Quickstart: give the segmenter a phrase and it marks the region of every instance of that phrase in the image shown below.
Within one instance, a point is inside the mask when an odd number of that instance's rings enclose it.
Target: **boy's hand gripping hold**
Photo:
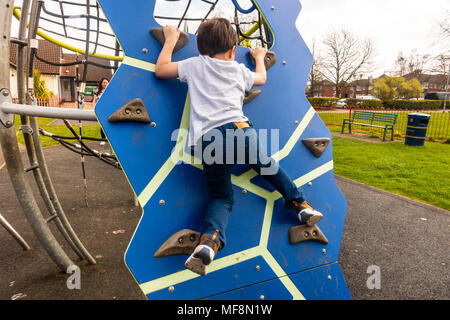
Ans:
[[[255,70],[255,76],[254,85],[257,86],[264,85],[266,81],[267,77],[267,74],[265,66],[264,61],[267,51],[267,49],[260,47],[258,47],[254,49],[254,50],[250,48],[249,50],[251,55],[252,55],[255,60],[256,69]]]
[[[165,40],[165,42],[156,64],[155,71],[156,76],[161,79],[178,78],[178,62],[172,62],[172,55],[175,47],[180,36],[181,31],[177,27],[165,25],[163,29]]]

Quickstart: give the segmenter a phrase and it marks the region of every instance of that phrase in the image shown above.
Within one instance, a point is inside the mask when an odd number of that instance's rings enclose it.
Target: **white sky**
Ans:
[[[450,50],[450,46],[447,41],[447,47],[439,43],[439,36],[438,21],[443,19],[445,11],[450,11],[450,0],[430,0],[426,1],[412,0],[300,0],[303,8],[296,25],[309,46],[315,38],[318,45],[329,30],[344,28],[358,36],[371,38],[375,42],[376,50],[372,75],[376,77],[387,71],[393,70],[393,65],[399,52],[403,51],[407,56],[414,48],[418,53],[436,55]],[[178,16],[183,12],[188,0],[172,1],[157,0],[160,1],[157,13]],[[202,17],[210,7],[199,0],[194,0],[189,11],[189,17]],[[218,8],[233,14],[231,0],[220,0]],[[47,8],[54,12],[59,13],[59,6],[53,1],[45,1]],[[18,25],[13,18],[12,36],[16,36]],[[80,20],[71,20],[72,24],[82,27],[86,24]],[[65,14],[76,14],[80,11],[69,12],[72,6],[64,6]],[[245,8],[249,7],[249,0],[239,0],[240,5]],[[55,26],[43,21],[42,26],[54,28]],[[22,0],[15,0],[15,5],[21,5]],[[172,6],[180,6],[175,11]],[[83,47],[81,43],[76,43],[78,47]],[[278,0],[277,5],[281,5],[282,1]],[[81,0],[71,0],[79,2]]]
[[[426,1],[420,0],[301,0],[303,8],[297,24],[305,41],[310,45],[315,38],[318,43],[331,28],[344,28],[361,37],[368,37],[374,40],[376,48],[376,56],[374,60],[374,76],[379,76],[385,71],[391,71],[396,58],[400,51],[408,55],[414,48],[419,53],[436,55],[450,50],[450,45],[447,41],[447,47],[439,43],[438,21],[442,19],[445,11],[450,9],[450,0],[430,0]]]

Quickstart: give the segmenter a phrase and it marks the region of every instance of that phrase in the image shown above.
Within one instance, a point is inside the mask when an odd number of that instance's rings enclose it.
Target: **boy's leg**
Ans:
[[[266,154],[269,154],[267,152],[261,144],[258,138],[256,131],[252,128],[248,135],[248,146],[246,142],[246,150],[250,166],[256,171],[278,191],[281,193],[285,200],[286,207],[295,210],[300,221],[310,226],[314,225],[324,216],[319,212],[313,209],[306,201],[303,195],[292,180],[278,163]]]
[[[207,180],[210,199],[205,216],[199,244],[189,258],[185,261],[185,266],[192,271],[201,275],[206,275],[208,266],[214,258],[218,250],[222,249],[226,243],[226,236],[225,234],[229,218],[233,205],[233,192],[231,180],[231,171],[234,165],[225,163],[226,148],[222,153],[224,156],[223,163],[215,163],[211,164],[203,163],[205,176]],[[202,153],[209,144],[206,142],[202,146]]]
[[[204,165],[204,170],[208,185],[210,197],[205,216],[201,235],[207,234],[207,235],[212,236],[219,229],[217,239],[222,242],[222,247],[224,247],[226,243],[226,236],[225,234],[230,214],[234,203],[233,196],[233,192],[231,180],[231,170],[234,165],[220,164]]]

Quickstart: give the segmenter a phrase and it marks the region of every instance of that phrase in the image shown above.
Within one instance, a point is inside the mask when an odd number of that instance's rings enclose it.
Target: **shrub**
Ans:
[[[346,100],[348,105],[353,107],[370,108],[379,108],[383,107],[383,105],[382,101],[373,99],[358,99],[350,98]]]
[[[337,101],[339,101],[339,99],[338,98],[330,97],[310,97],[308,99],[311,104],[311,105],[316,106],[330,107],[334,106]]]
[[[394,109],[399,110],[435,110],[441,108],[443,105],[443,101],[435,100],[392,100],[384,102],[386,107]]]

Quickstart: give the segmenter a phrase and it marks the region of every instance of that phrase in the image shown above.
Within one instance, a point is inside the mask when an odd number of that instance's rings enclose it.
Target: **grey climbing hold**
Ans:
[[[180,31],[180,36],[174,48],[173,53],[177,52],[178,51],[184,47],[189,41],[189,36],[186,32]],[[165,38],[163,30],[160,26],[159,28],[153,28],[150,30],[150,34],[162,45],[160,46],[164,46],[165,40]]]
[[[310,227],[306,225],[300,225],[289,228],[289,240],[292,246],[302,242],[307,241],[313,241],[318,242],[324,244],[328,244],[328,241],[326,237],[317,225],[312,226]]]
[[[242,103],[246,104],[250,103],[252,101],[262,92],[261,90],[252,88],[252,89],[245,93],[244,102]]]
[[[302,141],[309,150],[313,153],[315,157],[320,158],[328,146],[330,142],[330,138],[313,138],[311,139],[306,139],[302,140]]]
[[[192,230],[186,229],[177,232],[164,242],[154,255],[155,258],[160,258],[175,255],[190,255],[198,244],[200,239],[200,233]]]
[[[144,105],[141,99],[137,98],[137,99],[132,100],[112,114],[108,119],[109,121],[114,123],[119,122],[133,122],[150,123],[150,118]]]
[[[266,54],[264,61],[264,63],[267,71],[268,70],[277,62],[276,54],[274,52],[270,51],[269,50]],[[255,59],[250,55],[251,60],[254,66],[255,65],[256,65]]]

